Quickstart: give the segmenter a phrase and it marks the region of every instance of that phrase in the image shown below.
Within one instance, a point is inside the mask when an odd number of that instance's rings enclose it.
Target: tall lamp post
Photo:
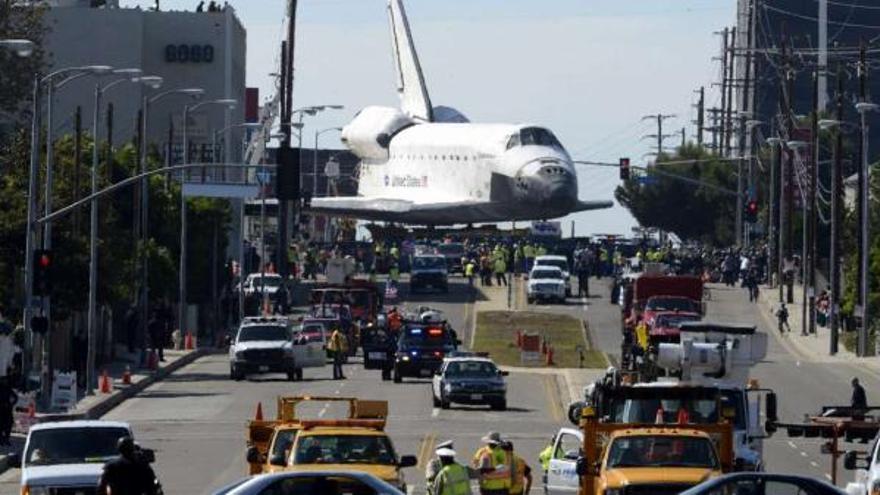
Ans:
[[[769,201],[769,225],[768,232],[770,255],[770,259],[769,270],[776,270],[776,283],[779,289],[779,302],[783,302],[783,257],[781,249],[782,228],[777,229],[780,208],[777,206],[778,198],[781,197],[778,193],[780,188],[776,182],[779,168],[781,168],[781,154],[782,140],[778,137],[771,137],[766,139],[766,143],[772,147],[771,164],[771,181],[769,191],[770,196]],[[772,276],[770,278],[772,282]]]
[[[186,293],[187,243],[187,204],[185,192],[186,172],[184,169],[181,173],[180,212],[181,216],[179,282],[179,329],[182,336],[186,334]],[[187,164],[189,159],[188,146],[188,115],[208,105],[220,105],[229,108],[234,108],[239,102],[234,99],[217,99],[198,103],[192,106],[184,105],[182,130],[183,140],[183,163]]]
[[[801,331],[802,335],[807,335],[809,323],[807,312],[809,307],[809,299],[814,288],[809,286],[809,279],[807,257],[808,247],[807,228],[809,220],[809,205],[804,201],[805,206],[802,224],[801,268],[802,284],[803,288],[802,295],[802,327]],[[809,143],[799,140],[788,140],[786,146],[794,152],[790,163],[793,168],[795,165],[795,159],[800,159],[799,151],[808,147]],[[801,192],[805,195],[807,191],[805,190],[806,184],[802,184]],[[794,187],[793,184],[788,187]],[[789,242],[794,241],[791,238]]]
[[[97,248],[98,226],[98,199],[93,197],[90,204],[90,231],[89,254],[90,252],[87,334],[88,343],[87,347],[86,394],[93,395],[96,379],[95,366],[97,335],[97,273],[98,257]],[[156,80],[151,78],[128,77],[115,80],[103,86],[98,82],[95,86],[95,99],[93,129],[93,147],[91,177],[91,194],[94,196],[98,191],[99,142],[99,124],[101,112],[102,97],[106,91],[125,82],[131,82],[152,85],[156,85]]]
[[[854,106],[860,115],[862,139],[861,154],[861,173],[863,177],[860,184],[861,190],[859,195],[860,201],[859,207],[861,212],[861,238],[859,268],[861,274],[860,281],[861,286],[859,291],[860,299],[859,304],[862,321],[858,336],[858,356],[867,356],[869,352],[867,347],[868,341],[870,320],[869,303],[870,277],[869,273],[870,227],[870,198],[869,194],[870,188],[870,169],[868,161],[868,142],[869,130],[866,114],[880,109],[880,105],[868,102],[859,102]]]
[[[151,96],[145,95],[142,102],[141,143],[140,149],[139,166],[141,174],[145,174],[147,170],[149,108],[153,104],[164,98],[174,95],[180,95],[189,96],[194,99],[200,98],[204,93],[204,88],[176,88],[174,89],[166,90]],[[140,320],[145,335],[149,312],[149,260],[146,251],[142,252],[140,280]],[[140,181],[140,207],[141,243],[145,250],[149,237],[149,178],[145,177]]]

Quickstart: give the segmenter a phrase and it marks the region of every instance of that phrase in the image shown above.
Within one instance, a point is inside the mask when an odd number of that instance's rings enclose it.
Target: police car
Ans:
[[[486,354],[472,353],[460,353],[456,352],[444,359],[440,368],[434,376],[432,382],[432,394],[434,407],[449,408],[452,403],[484,405],[488,405],[494,410],[505,410],[507,406],[506,395],[506,385],[503,377],[509,374],[498,369],[494,362]]]
[[[447,355],[456,350],[460,342],[456,337],[455,332],[444,322],[406,322],[403,327],[397,343],[397,350],[395,354],[393,370],[393,379],[395,383],[400,383],[404,377],[428,378],[434,375]]]

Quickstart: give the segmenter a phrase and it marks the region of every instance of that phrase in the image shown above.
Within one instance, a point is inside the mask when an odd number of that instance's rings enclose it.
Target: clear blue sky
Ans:
[[[454,106],[475,122],[533,122],[552,128],[574,158],[614,162],[627,155],[640,164],[653,142],[640,136],[656,132],[656,125],[640,119],[648,113],[677,114],[677,118],[666,121],[664,132],[680,131],[685,126],[689,137],[694,133],[696,88],[707,86],[707,107],[719,101],[710,84],[718,79],[720,40],[713,32],[735,22],[735,0],[404,0],[433,103]],[[360,108],[372,104],[396,105],[385,0],[300,0],[298,10],[294,106],[337,103],[346,105],[345,110],[329,112],[306,120],[303,145],[314,146],[314,130],[345,125]],[[231,0],[248,33],[247,85],[259,87],[264,98],[272,88],[268,73],[276,71],[286,0]],[[622,207],[584,213],[563,220],[566,235],[574,219],[578,235],[590,233],[629,233],[634,221]],[[579,170],[581,199],[612,199],[618,170],[584,167]],[[198,0],[161,0],[162,10],[194,10]],[[320,146],[341,146],[335,134],[323,134]],[[153,0],[121,0],[122,6],[152,6]]]

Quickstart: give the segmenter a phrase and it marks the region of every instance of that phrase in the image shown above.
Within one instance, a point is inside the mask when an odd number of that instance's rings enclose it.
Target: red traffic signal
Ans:
[[[624,181],[629,180],[630,176],[630,158],[619,158],[619,168],[620,180]]]
[[[745,221],[749,223],[754,223],[757,221],[758,213],[758,206],[757,201],[753,200],[749,200],[746,205],[745,212]]]
[[[52,291],[52,273],[53,258],[51,250],[40,249],[34,250],[34,262],[32,267],[33,285],[33,295],[40,296],[48,296]]]

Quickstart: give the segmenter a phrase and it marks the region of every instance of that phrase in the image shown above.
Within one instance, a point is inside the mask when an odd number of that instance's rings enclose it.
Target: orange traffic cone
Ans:
[[[185,345],[184,343],[185,350],[193,350],[194,348],[194,344],[193,337],[191,332],[187,332],[186,336],[185,337]]]
[[[112,388],[111,384],[110,379],[105,368],[102,372],[100,379],[99,388],[101,393],[108,394],[112,392]]]
[[[130,385],[131,383],[131,373],[130,366],[126,365],[125,369],[122,376],[122,383],[125,385]]]
[[[261,402],[258,402],[258,404],[256,410],[255,418],[253,418],[257,421],[262,421],[263,419],[263,415]]]

